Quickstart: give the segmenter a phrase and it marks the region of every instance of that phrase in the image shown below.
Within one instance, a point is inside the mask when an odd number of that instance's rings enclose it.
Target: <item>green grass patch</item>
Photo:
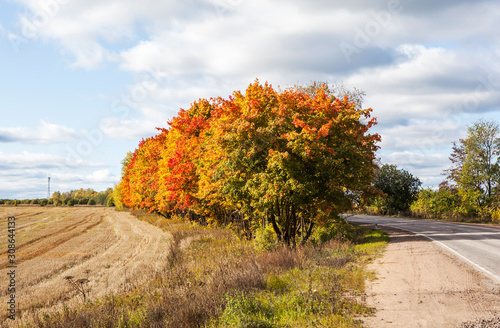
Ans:
[[[385,232],[378,230],[367,229],[365,234],[360,243],[355,246],[355,251],[360,254],[365,256],[363,260],[371,260],[377,256],[382,253],[389,241],[389,236]]]

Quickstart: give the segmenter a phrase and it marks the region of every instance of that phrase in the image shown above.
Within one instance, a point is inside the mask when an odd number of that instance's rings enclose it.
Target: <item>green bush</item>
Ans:
[[[372,201],[370,205],[370,209],[374,214],[378,214],[385,215],[390,213],[390,209],[387,198],[383,197],[375,197]]]
[[[255,231],[255,235],[254,242],[257,249],[262,250],[270,250],[276,247],[277,243],[277,237],[275,232],[271,225],[270,224],[265,227],[261,227],[256,229]]]
[[[314,245],[321,245],[329,241],[334,239],[338,239],[344,241],[358,242],[360,238],[363,234],[363,230],[356,226],[349,223],[342,219],[338,221],[324,226],[320,226],[315,229],[309,241]]]
[[[373,184],[375,188],[381,191],[385,194],[385,202],[382,208],[383,212],[380,214],[395,214],[409,210],[411,204],[417,197],[421,183],[420,179],[403,169],[397,169],[397,165],[389,165],[385,164],[378,170],[377,170]]]
[[[433,190],[429,188],[427,189],[422,189],[419,193],[416,200],[411,205],[410,209],[416,216],[428,218],[440,218],[452,217],[458,209],[458,194],[454,193],[450,189]]]

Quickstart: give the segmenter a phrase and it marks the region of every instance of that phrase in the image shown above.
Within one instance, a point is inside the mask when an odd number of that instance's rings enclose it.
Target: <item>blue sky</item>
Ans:
[[[442,180],[441,172],[448,167],[452,141],[465,137],[466,127],[481,118],[498,120],[500,106],[500,34],[500,5],[497,1],[363,0],[354,2],[323,0],[312,1],[300,0],[216,0],[164,1],[4,0],[0,7],[0,198],[41,198],[47,195],[47,177],[51,176],[51,189],[62,191],[81,188],[106,189],[119,181],[122,160],[128,151],[133,151],[141,139],[156,134],[155,127],[166,127],[166,122],[181,108],[186,108],[196,99],[217,96],[227,97],[233,90],[242,90],[256,78],[282,88],[312,81],[327,81],[366,91],[364,106],[373,108],[379,123],[375,129],[383,137],[378,155],[383,163],[395,164],[417,176],[428,186],[437,186]]]

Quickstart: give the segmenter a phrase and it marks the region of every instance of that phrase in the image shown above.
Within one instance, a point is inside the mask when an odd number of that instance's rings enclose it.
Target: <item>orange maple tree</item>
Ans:
[[[156,198],[159,188],[158,164],[161,157],[161,150],[164,144],[168,131],[164,129],[159,129],[161,133],[153,137],[141,141],[138,148],[134,152],[132,156],[126,165],[120,184],[123,204],[128,207],[145,209],[152,211],[159,212],[156,202]]]

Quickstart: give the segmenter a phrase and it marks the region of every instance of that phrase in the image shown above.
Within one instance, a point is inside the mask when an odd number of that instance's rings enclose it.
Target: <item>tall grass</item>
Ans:
[[[32,325],[39,327],[239,327],[361,327],[362,323],[359,317],[373,312],[364,303],[364,298],[366,271],[358,263],[364,258],[380,251],[380,247],[362,247],[335,240],[320,244],[301,247],[294,250],[279,247],[269,251],[261,250],[250,241],[240,240],[231,230],[196,226],[180,221],[168,220],[139,212],[139,218],[158,226],[172,234],[168,266],[150,277],[147,284],[137,286],[127,293],[110,295],[101,299],[87,301],[84,305],[50,314],[39,312],[34,313]],[[383,243],[382,238],[375,235],[366,240],[372,244]]]

